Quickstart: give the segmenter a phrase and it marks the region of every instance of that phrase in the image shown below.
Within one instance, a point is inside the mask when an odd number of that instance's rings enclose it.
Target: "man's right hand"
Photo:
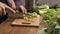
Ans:
[[[14,5],[12,5],[12,9],[16,10],[16,6]]]
[[[14,13],[15,13],[17,12],[5,4],[1,2],[0,3],[0,8],[2,8],[3,15],[6,15],[6,13],[5,9],[7,9],[13,12]]]
[[[16,10],[16,6],[14,0],[7,0],[7,1],[9,5],[12,9]]]

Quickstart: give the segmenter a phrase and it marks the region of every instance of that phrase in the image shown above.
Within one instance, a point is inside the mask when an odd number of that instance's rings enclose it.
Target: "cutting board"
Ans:
[[[40,16],[38,14],[36,18],[34,18],[34,21],[28,21],[24,19],[15,19],[12,23],[12,25],[24,26],[39,26],[39,25],[43,18]]]

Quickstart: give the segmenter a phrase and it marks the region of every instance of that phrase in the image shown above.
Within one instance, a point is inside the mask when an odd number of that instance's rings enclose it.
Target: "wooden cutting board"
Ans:
[[[12,23],[12,25],[24,26],[39,26],[40,22],[42,21],[42,17],[38,15],[35,19],[34,17],[34,21],[29,21],[22,19],[15,19]]]

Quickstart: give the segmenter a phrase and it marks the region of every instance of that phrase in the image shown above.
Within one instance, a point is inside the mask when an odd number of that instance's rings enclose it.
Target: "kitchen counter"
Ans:
[[[7,20],[0,24],[0,34],[36,34],[38,30],[43,28],[44,27],[46,26],[41,25],[38,27],[32,27],[20,26],[12,26],[11,23],[15,20],[11,18],[8,18]]]

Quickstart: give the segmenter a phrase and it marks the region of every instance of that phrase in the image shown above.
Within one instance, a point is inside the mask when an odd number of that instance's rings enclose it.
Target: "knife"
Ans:
[[[11,13],[9,11],[8,16],[10,18],[24,18],[26,16],[30,16],[30,13],[21,13],[23,12]]]

